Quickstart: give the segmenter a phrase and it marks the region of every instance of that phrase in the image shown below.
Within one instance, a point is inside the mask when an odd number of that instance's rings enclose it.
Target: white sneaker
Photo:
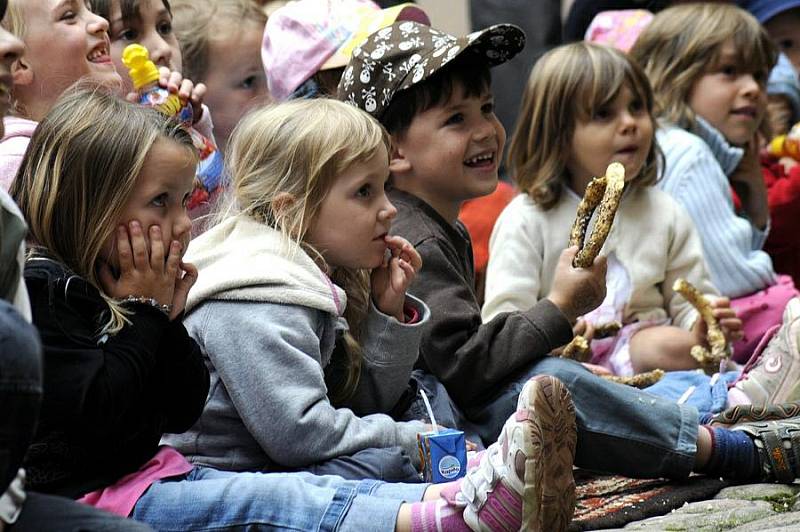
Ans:
[[[788,303],[783,314],[783,323],[763,350],[757,349],[743,370],[742,375],[733,386],[744,393],[754,406],[762,407],[777,403],[786,403],[800,400],[800,352],[798,348],[800,341],[800,299],[794,297]]]
[[[477,468],[470,470],[462,481],[460,497],[465,499],[467,505],[464,511],[465,522],[475,531],[565,531],[572,518],[575,505],[575,486],[572,470],[576,441],[575,413],[569,392],[562,382],[551,376],[541,375],[533,378],[526,383],[519,396],[517,411],[507,420],[497,442],[491,445],[483,455]]]

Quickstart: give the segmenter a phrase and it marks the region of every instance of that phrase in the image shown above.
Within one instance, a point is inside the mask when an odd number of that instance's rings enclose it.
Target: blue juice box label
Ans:
[[[422,459],[424,480],[427,482],[438,483],[450,482],[465,475],[467,466],[466,443],[463,431],[451,429],[444,429],[438,432],[430,432],[418,434],[418,447]]]

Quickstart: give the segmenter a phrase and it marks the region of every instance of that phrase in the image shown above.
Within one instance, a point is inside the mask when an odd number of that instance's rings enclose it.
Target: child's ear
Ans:
[[[11,69],[13,85],[23,86],[30,85],[33,81],[34,73],[24,56],[16,60],[12,65]]]
[[[397,143],[393,143],[389,167],[390,173],[394,175],[400,175],[409,172],[411,169],[411,162],[406,158],[403,146],[398,146]]]

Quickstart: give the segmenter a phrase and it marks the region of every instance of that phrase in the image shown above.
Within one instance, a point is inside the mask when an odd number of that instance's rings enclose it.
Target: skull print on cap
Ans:
[[[362,109],[379,119],[390,103],[395,93],[423,81],[461,54],[472,54],[475,59],[491,67],[504,63],[521,51],[525,43],[525,34],[519,27],[509,24],[498,24],[470,34],[465,37],[456,37],[416,22],[403,21],[379,30],[369,36],[366,41],[354,50],[338,86],[338,98]]]

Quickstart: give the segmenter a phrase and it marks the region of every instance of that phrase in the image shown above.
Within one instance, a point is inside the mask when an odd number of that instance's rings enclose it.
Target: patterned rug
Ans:
[[[710,498],[728,484],[720,479],[701,476],[694,476],[682,481],[672,481],[664,479],[634,479],[618,476],[606,476],[594,475],[584,470],[575,470],[577,505],[569,531],[578,531],[621,527],[628,523],[664,514],[688,502]]]

